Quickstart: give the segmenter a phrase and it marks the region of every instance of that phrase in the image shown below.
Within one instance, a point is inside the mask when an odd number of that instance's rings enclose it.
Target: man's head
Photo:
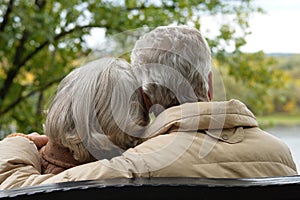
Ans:
[[[211,71],[211,55],[210,50],[206,41],[197,29],[186,26],[161,26],[144,35],[137,41],[131,54],[131,62],[134,68],[138,69],[142,68],[144,72],[142,89],[144,94],[148,97],[152,105],[159,104],[165,108],[181,104],[186,102],[209,101],[213,98],[213,93]],[[174,87],[175,84],[179,87]],[[191,90],[187,89],[189,86]],[[189,94],[191,92],[194,94]]]

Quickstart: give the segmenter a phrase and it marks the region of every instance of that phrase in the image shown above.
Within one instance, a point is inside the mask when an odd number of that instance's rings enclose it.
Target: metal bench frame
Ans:
[[[149,199],[153,200],[162,199],[221,199],[261,199],[265,200],[270,199],[300,199],[300,176],[292,176],[290,177],[256,178],[238,179],[222,179],[200,178],[138,178],[129,179],[125,178],[97,180],[77,181],[26,187],[16,189],[4,190],[0,191],[0,199],[56,199],[84,199],[99,199],[103,200],[108,199],[135,199],[142,200]]]

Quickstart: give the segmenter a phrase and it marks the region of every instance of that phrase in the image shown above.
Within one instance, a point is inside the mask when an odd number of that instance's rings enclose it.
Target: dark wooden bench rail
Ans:
[[[257,200],[261,199],[265,200],[270,199],[300,199],[300,176],[292,176],[290,177],[256,178],[246,179],[220,179],[198,178],[153,178],[149,179],[145,178],[125,179],[127,178],[114,179],[94,180],[70,182],[27,187],[0,191],[0,199],[50,199],[83,199],[87,200],[94,199],[104,200],[109,199],[126,199],[131,200],[135,199],[142,200],[149,199],[153,200],[162,199],[166,200],[181,199],[219,199],[229,200],[236,199],[250,199]]]

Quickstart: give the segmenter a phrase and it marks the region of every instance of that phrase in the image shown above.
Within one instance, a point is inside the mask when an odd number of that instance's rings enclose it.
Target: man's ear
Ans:
[[[140,89],[141,91],[142,97],[146,107],[147,111],[149,112],[150,109],[152,105],[152,103],[148,95],[144,92],[142,88]]]
[[[209,100],[212,101],[213,97],[213,91],[214,93],[213,87],[213,83],[212,72],[210,72],[208,76],[208,81],[209,85],[208,94]]]

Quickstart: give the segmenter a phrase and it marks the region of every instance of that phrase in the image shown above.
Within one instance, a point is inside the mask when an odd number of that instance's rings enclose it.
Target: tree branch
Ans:
[[[26,95],[22,96],[21,96],[9,105],[3,110],[0,111],[0,115],[2,115],[6,113],[10,110],[17,106],[20,102],[41,91],[46,89],[56,83],[60,82],[63,78],[64,77],[60,77],[60,78],[54,80],[34,90],[33,90]]]
[[[146,7],[143,3],[141,6],[131,7],[124,7],[124,10],[128,11],[137,10],[142,10],[149,9],[150,7]],[[165,9],[169,10],[173,10],[177,7],[174,5],[169,6],[167,5],[163,5],[163,7],[159,6],[151,6],[151,10],[152,9],[156,9],[160,10]]]
[[[3,18],[3,20],[0,26],[0,32],[3,32],[5,28],[6,24],[7,25],[10,13],[12,12],[14,0],[10,0],[8,3],[7,9]]]
[[[13,65],[9,70],[7,73],[7,76],[4,82],[4,84],[2,88],[0,90],[0,100],[3,100],[8,92],[13,82],[13,80],[18,73],[22,65],[20,65],[20,61],[22,57],[22,54],[24,50],[24,46],[29,34],[25,29],[23,32],[23,33],[22,37],[19,42],[19,44],[16,49],[15,55],[14,56]]]
[[[58,34],[54,37],[54,41],[56,41],[63,37],[76,31],[82,29],[86,28],[101,27],[97,25],[86,25],[84,26],[77,26],[72,29],[68,30],[68,31],[66,30]],[[47,40],[43,42],[42,41],[41,45],[34,50],[26,56],[22,62],[19,64],[24,65],[27,63],[25,62],[27,62],[40,51],[46,46],[50,44],[50,42],[51,41]]]
[[[24,45],[27,38],[28,32],[25,30],[21,39],[20,42],[19,46],[17,47],[15,57],[14,55],[13,67],[8,71],[6,80],[5,81],[3,86],[0,90],[0,100],[3,100],[8,92],[12,84],[14,79],[17,75],[20,69],[35,55],[39,52],[45,47],[50,44],[49,40],[44,41],[42,44],[30,53],[22,60],[21,59],[21,55],[24,49]],[[66,31],[62,32],[54,37],[54,40],[57,40],[66,35],[71,33],[80,28],[86,28],[84,27],[75,27],[75,28],[68,31]]]
[[[16,55],[14,59],[14,66],[16,66],[12,68],[8,71],[6,81],[5,79],[4,85],[0,90],[0,102],[4,99],[10,88],[12,84],[14,79],[17,75],[20,69],[34,56],[38,53],[44,48],[51,43],[50,42],[49,40],[45,40],[45,41],[41,43],[41,45],[36,48],[26,56],[25,57],[21,62],[20,60],[21,58],[20,53],[22,52],[24,45],[28,33],[25,30],[19,46],[16,51]],[[63,37],[76,31],[81,29],[88,28],[99,27],[103,27],[95,24],[94,25],[90,24],[90,25],[81,26],[77,26],[72,29],[68,30],[66,30],[58,34],[54,37],[54,41],[56,41]],[[105,27],[105,28],[109,28],[107,27]]]
[[[39,93],[38,101],[36,107],[36,116],[40,116],[42,113],[42,109],[43,111],[42,106],[44,98],[44,95],[43,90],[40,90]]]

